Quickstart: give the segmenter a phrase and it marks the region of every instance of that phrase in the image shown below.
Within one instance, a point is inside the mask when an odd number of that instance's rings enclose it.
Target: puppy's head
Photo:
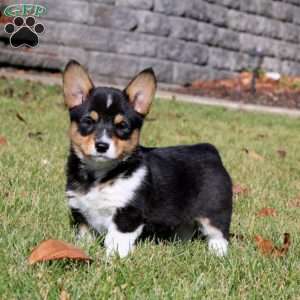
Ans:
[[[122,160],[133,152],[139,143],[140,130],[142,126],[144,118],[148,113],[156,90],[156,79],[152,69],[146,69],[133,78],[124,91],[112,88],[99,87],[95,88],[88,74],[80,64],[74,61],[70,61],[66,67],[63,76],[63,81],[64,97],[65,103],[69,109],[71,123],[69,133],[72,147],[76,154],[81,159],[99,161]]]

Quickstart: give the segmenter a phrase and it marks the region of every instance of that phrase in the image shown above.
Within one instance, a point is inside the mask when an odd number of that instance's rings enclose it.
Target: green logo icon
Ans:
[[[41,5],[37,4],[13,4],[15,5],[10,5],[6,7],[3,13],[4,15],[8,17],[27,16],[32,15],[30,16],[40,17],[46,14],[47,12],[47,8]]]

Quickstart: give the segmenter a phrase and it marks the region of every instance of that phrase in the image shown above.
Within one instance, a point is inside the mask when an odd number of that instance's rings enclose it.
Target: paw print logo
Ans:
[[[13,22],[5,25],[4,29],[6,33],[11,34],[10,39],[10,43],[12,47],[17,48],[23,46],[31,47],[32,48],[37,46],[39,42],[38,34],[43,33],[45,29],[43,24],[36,22],[35,17],[29,16],[25,19],[19,16],[14,18]]]

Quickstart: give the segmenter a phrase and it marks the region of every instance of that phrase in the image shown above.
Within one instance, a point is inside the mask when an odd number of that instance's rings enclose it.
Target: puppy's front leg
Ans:
[[[132,252],[135,246],[135,242],[136,240],[140,235],[142,233],[143,225],[140,225],[136,227],[133,231],[129,232],[122,232],[120,228],[118,226],[113,220],[108,229],[108,232],[105,238],[104,244],[106,248],[106,252],[107,256],[110,256],[114,254],[118,254],[121,258],[125,257],[131,252]]]
[[[106,252],[108,256],[115,254],[119,254],[120,257],[124,257],[128,255],[134,248],[136,239],[141,235],[143,228],[144,221],[140,210],[133,206],[130,205],[125,207],[118,209],[113,217],[109,226],[107,235],[105,239],[104,244],[106,248]]]
[[[83,215],[77,210],[71,207],[70,224],[75,230],[76,240],[84,240],[90,242],[92,242],[94,240],[95,236],[94,236]]]

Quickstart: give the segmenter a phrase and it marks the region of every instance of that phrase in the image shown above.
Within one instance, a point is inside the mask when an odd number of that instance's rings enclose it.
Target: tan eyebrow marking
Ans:
[[[90,116],[94,121],[98,121],[99,119],[99,114],[95,111],[91,111]]]
[[[125,120],[125,117],[123,115],[119,114],[117,114],[114,119],[114,123],[117,124],[118,124]]]

